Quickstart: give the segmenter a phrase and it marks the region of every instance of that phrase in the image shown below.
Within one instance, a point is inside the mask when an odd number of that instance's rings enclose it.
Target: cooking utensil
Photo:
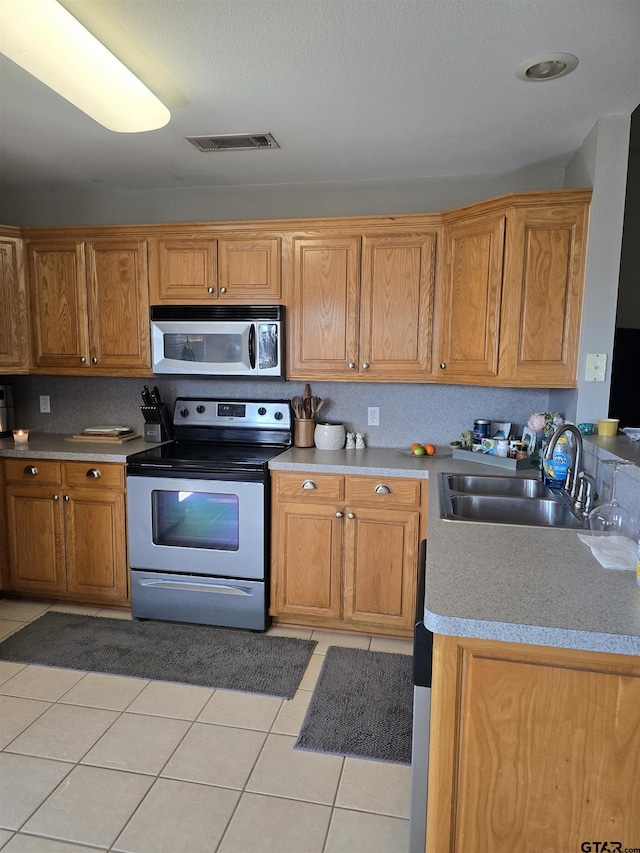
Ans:
[[[144,385],[143,392],[142,390],[141,395],[142,399],[145,406],[150,406],[154,404],[152,402],[150,390],[148,385]]]
[[[291,403],[296,418],[301,419],[303,418],[303,403],[302,398],[298,396],[293,396]]]

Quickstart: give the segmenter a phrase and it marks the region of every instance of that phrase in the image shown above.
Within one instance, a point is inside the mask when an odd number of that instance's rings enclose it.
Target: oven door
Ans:
[[[263,580],[265,576],[265,487],[263,482],[235,482],[182,478],[146,477],[127,477],[129,563],[132,569],[154,570],[222,577]]]

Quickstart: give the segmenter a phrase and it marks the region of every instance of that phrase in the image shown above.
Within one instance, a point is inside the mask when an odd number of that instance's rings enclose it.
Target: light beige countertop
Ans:
[[[39,433],[31,431],[27,445],[15,445],[11,437],[0,440],[0,457],[15,458],[34,458],[68,460],[91,460],[101,462],[117,462],[124,463],[129,455],[158,445],[147,442],[142,438],[120,443],[98,441],[71,440],[69,435],[49,433]]]
[[[530,471],[511,472],[447,456],[431,458],[404,456],[392,449],[321,451],[314,449],[293,448],[271,461],[270,469],[418,477],[430,478],[426,584],[424,624],[435,633],[634,655],[640,655],[640,588],[635,581],[635,572],[603,569],[573,530],[541,528],[497,524],[448,521],[440,518],[437,477],[440,472],[533,476]]]

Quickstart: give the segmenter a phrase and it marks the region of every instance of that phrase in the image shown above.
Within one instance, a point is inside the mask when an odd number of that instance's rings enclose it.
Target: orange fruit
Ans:
[[[419,443],[415,443],[411,445],[411,451],[414,452],[417,448],[421,448],[423,446]]]
[[[435,445],[431,444],[423,444],[426,454],[427,455],[431,456],[436,453],[436,449]]]

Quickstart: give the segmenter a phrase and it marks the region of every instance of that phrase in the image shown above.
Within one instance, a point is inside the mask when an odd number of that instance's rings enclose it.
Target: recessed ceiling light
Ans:
[[[520,79],[529,82],[538,82],[550,80],[567,75],[577,67],[579,62],[578,58],[574,55],[566,53],[549,53],[523,62],[516,70],[516,76]]]

